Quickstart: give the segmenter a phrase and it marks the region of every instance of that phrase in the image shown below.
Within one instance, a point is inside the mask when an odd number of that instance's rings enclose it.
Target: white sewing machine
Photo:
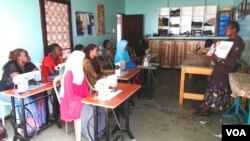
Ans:
[[[21,93],[26,91],[29,90],[29,82],[28,84],[29,80],[35,79],[33,80],[38,81],[42,80],[41,79],[41,72],[39,71],[34,71],[30,72],[22,74],[17,75],[13,78],[13,82],[16,86],[17,84],[18,89],[17,87],[17,91]]]
[[[119,61],[121,62],[117,62],[115,65],[115,75],[118,76],[122,76],[126,74],[128,72],[124,70],[126,65],[125,61]]]
[[[116,87],[117,83],[117,76],[115,75],[109,75],[109,76],[102,78],[98,80],[97,81],[95,85],[95,89],[96,89],[98,93],[98,97],[96,98],[103,100],[108,100],[115,96],[120,92],[122,91],[114,89]],[[110,90],[110,87],[114,87],[112,88]]]
[[[145,51],[145,55],[143,61],[143,66],[148,67],[149,65],[150,59],[151,61],[150,49],[148,49]]]

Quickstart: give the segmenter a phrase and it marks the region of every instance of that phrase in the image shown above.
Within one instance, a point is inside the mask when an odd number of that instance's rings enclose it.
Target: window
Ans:
[[[43,38],[44,46],[44,50],[45,52],[48,45],[53,43],[57,43],[62,47],[63,53],[63,58],[67,58],[67,57],[71,52],[73,48],[72,38],[71,11],[70,7],[70,3],[69,1],[61,0],[57,0],[51,1],[53,0],[49,0],[43,1],[45,0],[40,0],[41,13],[42,21]]]

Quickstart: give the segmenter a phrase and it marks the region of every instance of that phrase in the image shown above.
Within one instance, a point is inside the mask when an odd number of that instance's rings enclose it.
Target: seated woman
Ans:
[[[84,46],[81,44],[77,44],[76,46],[75,44],[74,50],[76,50],[84,52]]]
[[[10,52],[9,57],[10,60],[4,65],[3,70],[4,70],[1,81],[0,82],[0,91],[2,91],[13,88],[14,87],[13,78],[17,75],[33,71],[38,70],[36,66],[32,63],[27,51],[23,49],[19,48]],[[44,100],[40,100],[36,102],[25,106],[25,110],[26,109],[28,109],[31,113],[30,113],[26,110],[26,122],[31,126],[27,126],[28,133],[30,133],[34,132],[39,129],[40,126],[45,123],[46,112],[45,111],[45,105]],[[27,103],[31,102],[43,96],[42,93],[23,99],[25,103]],[[2,101],[11,102],[11,100],[9,96],[0,95],[0,98]],[[15,101],[16,105],[20,105],[20,99],[16,98]],[[18,113],[22,112],[18,112],[22,109],[18,108],[17,107]],[[20,113],[18,117],[21,117]],[[33,118],[34,115],[34,120]],[[34,122],[35,119],[35,124]]]
[[[113,43],[109,40],[104,40],[103,43],[103,52],[105,60],[109,63],[108,64],[104,66],[107,68],[110,68],[114,69],[114,66],[113,61],[114,63],[115,49],[113,47]]]
[[[125,61],[126,65],[126,68],[136,68],[136,64],[131,60],[128,52],[128,41],[126,40],[121,40],[117,45],[117,49],[114,60],[114,64],[121,61]]]
[[[62,50],[60,46],[56,43],[53,44],[49,45],[47,48],[46,56],[43,58],[42,65],[41,70],[42,68],[42,80],[44,81],[48,81],[50,76],[52,76],[56,75],[55,65],[56,67],[57,65],[62,63],[62,59],[61,58],[62,54]]]
[[[84,64],[83,62],[85,55],[83,52],[79,51],[75,51],[71,53],[66,61],[65,66],[65,70],[62,78],[61,85],[60,98],[61,100],[60,105],[61,119],[68,122],[81,118],[81,129],[83,134],[87,136],[89,141],[93,140],[93,127],[88,125],[88,123],[90,119],[93,115],[93,107],[89,105],[85,104],[82,103],[81,100],[86,97],[90,95],[90,94],[86,80],[87,79],[82,68]],[[99,131],[103,130],[105,126],[104,121],[105,117],[97,117],[101,120],[98,121],[102,121],[104,122],[98,124],[99,130]]]
[[[56,73],[55,67],[59,64],[63,63],[62,62],[61,55],[62,57],[62,50],[60,46],[56,43],[53,43],[47,47],[46,55],[43,59],[41,68],[42,74],[42,81],[45,82],[50,81],[55,77]],[[57,99],[55,95],[53,95],[53,103],[52,101],[53,108],[53,112],[54,118],[57,122],[58,120],[60,112],[59,109],[59,104]],[[57,123],[59,128],[61,126],[59,122]],[[49,109],[47,109],[47,114],[49,114]],[[48,100],[48,98],[46,101],[47,104]]]
[[[114,64],[121,61],[125,61],[126,65],[125,67],[128,68],[136,68],[136,63],[132,61],[129,55],[128,50],[128,41],[123,39],[123,40],[120,41],[117,45],[117,49],[114,60]],[[142,80],[140,76],[140,74],[138,74],[133,77],[133,81],[137,84],[141,84]],[[139,90],[136,94],[140,93],[140,92]],[[133,104],[134,106],[134,103]]]
[[[93,44],[91,44],[87,46],[84,51],[86,55],[85,59],[84,60],[84,65],[85,63],[83,70],[84,68],[84,71],[87,76],[89,83],[93,86],[94,86],[96,82],[102,75],[107,75],[112,74],[116,71],[112,70],[109,70],[103,69],[103,67],[99,64],[97,60],[99,48],[95,45]]]

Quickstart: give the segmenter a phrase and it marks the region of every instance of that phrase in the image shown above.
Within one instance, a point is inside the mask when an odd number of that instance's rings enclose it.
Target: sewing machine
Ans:
[[[124,62],[126,61],[120,61],[121,62],[117,62],[115,65],[115,75],[118,76],[122,76],[126,74],[127,72],[128,71],[124,71],[126,63]]]
[[[21,93],[26,91],[29,90],[29,80],[35,79],[33,80],[38,81],[42,80],[41,79],[41,72],[39,71],[34,71],[30,72],[22,74],[17,75],[13,78],[13,82],[16,86],[17,84],[17,91]]]
[[[59,65],[55,66],[55,70],[58,71],[60,71],[65,65],[65,63],[60,63],[62,64],[57,64]]]
[[[145,55],[143,61],[143,66],[148,67],[149,65],[149,64],[151,57],[150,53],[150,49],[146,49],[148,50],[145,50]]]
[[[115,88],[118,82],[117,77],[116,75],[109,75],[109,76],[101,78],[98,80],[97,81],[95,85],[95,89],[97,90],[98,94],[98,99],[104,100],[108,100],[112,98],[113,97],[119,93],[115,92],[117,91]]]

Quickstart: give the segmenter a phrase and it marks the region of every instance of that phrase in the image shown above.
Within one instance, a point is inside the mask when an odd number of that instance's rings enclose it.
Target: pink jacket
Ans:
[[[69,122],[80,118],[81,111],[83,104],[81,101],[84,97],[86,97],[90,95],[87,82],[86,81],[86,76],[84,79],[81,85],[77,85],[72,83],[73,81],[73,75],[71,71],[68,71],[65,76],[64,79],[64,91],[65,93],[63,98],[61,98],[60,107],[60,109],[61,119],[67,122]]]

